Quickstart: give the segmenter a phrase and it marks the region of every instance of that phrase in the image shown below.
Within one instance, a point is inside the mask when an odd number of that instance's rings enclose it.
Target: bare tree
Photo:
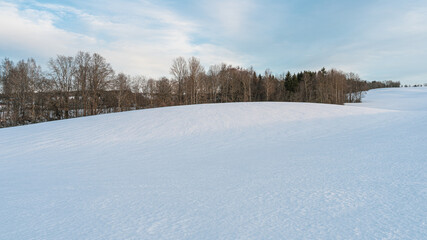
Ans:
[[[76,90],[76,98],[79,103],[76,107],[76,115],[79,116],[80,112],[85,116],[89,115],[89,108],[90,104],[89,99],[89,78],[91,74],[91,66],[92,58],[90,54],[86,52],[78,52],[75,58],[75,66],[74,87]]]
[[[1,106],[0,108],[2,116],[1,117],[1,126],[13,125],[11,117],[12,113],[12,107],[11,100],[13,96],[13,79],[14,65],[13,61],[12,61],[7,58],[5,58],[2,62],[0,74],[1,94],[0,102]]]
[[[271,96],[273,95],[275,90],[274,87],[274,83],[272,77],[272,73],[270,69],[266,69],[264,75],[265,81],[266,97],[266,101],[270,101]]]
[[[90,64],[90,74],[88,80],[88,84],[90,92],[91,112],[92,116],[98,114],[100,110],[99,108],[101,103],[101,91],[106,91],[109,84],[114,73],[113,69],[112,69],[110,64],[106,62],[105,58],[95,52],[92,56]]]
[[[29,59],[27,62],[27,71],[29,82],[29,94],[31,98],[31,104],[30,102],[31,110],[31,122],[37,122],[38,115],[37,113],[39,109],[36,109],[37,105],[36,103],[37,99],[36,93],[37,94],[41,94],[43,89],[41,88],[40,88],[43,77],[42,71],[40,66],[38,65],[34,59]]]
[[[145,89],[144,91],[146,94],[148,98],[150,103],[149,106],[151,107],[155,107],[154,103],[156,90],[156,83],[154,79],[150,78],[151,79],[148,79],[146,86],[145,84]]]
[[[5,108],[2,112],[2,125],[15,125],[28,123],[37,121],[36,96],[36,86],[42,77],[41,68],[36,63],[34,59],[28,59],[27,61],[21,60],[15,65],[12,61],[5,59],[2,64],[1,78],[2,86],[2,96],[0,99],[2,103],[2,109]]]
[[[224,63],[222,63],[220,67],[220,71],[218,77],[219,83],[220,87],[219,85],[220,93],[219,91],[220,99],[222,103],[229,102],[231,97],[230,98],[231,92],[231,83],[232,81],[231,72],[228,70],[232,68],[232,67],[227,65]]]
[[[187,64],[184,58],[183,57],[179,57],[175,59],[174,59],[172,65],[170,69],[170,72],[174,77],[178,84],[177,94],[178,100],[178,104],[182,104],[184,101],[184,83],[188,76],[189,71],[188,70]]]
[[[131,86],[133,95],[133,104],[136,110],[137,109],[143,107],[144,103],[144,98],[147,98],[147,94],[145,91],[145,87],[147,83],[146,77],[142,76],[139,75],[132,78],[131,82]]]
[[[209,86],[209,98],[208,96],[209,102],[213,103],[217,102],[217,97],[219,82],[219,77],[221,70],[221,66],[219,65],[211,65],[209,69],[207,78]]]
[[[190,104],[196,104],[198,99],[198,92],[200,81],[200,80],[203,76],[204,72],[204,68],[203,67],[200,63],[199,59],[195,58],[196,57],[191,57],[188,61],[189,74],[187,84],[187,91],[185,92],[189,93],[188,102]]]
[[[69,112],[70,108],[70,98],[76,96],[70,96],[71,92],[73,91],[73,87],[75,72],[76,71],[75,62],[73,57],[68,57],[59,55],[54,59],[50,59],[49,64],[48,63],[50,70],[52,79],[54,80],[57,93],[58,91],[60,106],[61,110],[59,111],[63,112],[61,118],[69,118],[70,116]]]
[[[157,106],[168,106],[171,104],[172,96],[171,97],[172,89],[170,83],[168,79],[164,77],[161,78],[161,79],[156,82],[155,90],[156,92],[156,100]]]
[[[129,96],[130,90],[130,77],[125,75],[124,73],[120,73],[114,78],[113,85],[113,89],[115,90],[115,94],[117,99],[117,112],[121,112],[126,99],[127,99],[131,96]]]

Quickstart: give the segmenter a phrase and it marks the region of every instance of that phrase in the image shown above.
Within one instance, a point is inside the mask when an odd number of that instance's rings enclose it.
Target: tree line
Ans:
[[[75,57],[59,55],[48,62],[48,71],[43,71],[34,59],[22,60],[15,63],[6,57],[2,62],[0,68],[0,127],[5,127],[107,113],[166,106],[208,103],[270,101],[284,101],[341,104],[348,102],[360,102],[364,92],[373,88],[400,87],[400,82],[387,81],[383,82],[370,82],[362,80],[354,73],[346,73],[334,69],[328,70],[324,68],[318,71],[304,71],[292,74],[289,72],[275,76],[269,69],[259,75],[253,68],[245,68],[228,65],[223,63],[210,66],[207,70],[202,66],[199,59],[192,57],[187,60],[182,57],[174,59],[170,68],[171,78],[163,77],[156,79],[139,76],[132,76],[122,73],[116,74],[111,65],[105,58],[96,53],[78,52]]]

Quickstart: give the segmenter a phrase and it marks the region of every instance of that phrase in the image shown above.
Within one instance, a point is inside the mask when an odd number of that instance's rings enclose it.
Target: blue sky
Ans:
[[[256,0],[190,0],[178,1],[166,0],[114,1],[76,0],[72,1],[0,0],[0,58],[8,57],[15,60],[33,57],[43,65],[57,54],[73,56],[79,50],[101,53],[111,63],[116,71],[134,75],[139,74],[151,77],[169,76],[169,68],[173,58],[180,56],[186,57],[197,56],[205,67],[222,62],[245,67],[253,66],[260,73],[269,67],[276,75],[286,71],[317,70],[323,67],[358,73],[363,80],[396,80],[410,84],[427,82],[427,0],[415,0],[398,1],[394,0],[351,1],[323,0],[291,0],[287,1],[269,0],[260,1]]]

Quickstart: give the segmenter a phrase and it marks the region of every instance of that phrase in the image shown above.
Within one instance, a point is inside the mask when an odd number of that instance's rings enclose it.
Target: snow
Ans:
[[[103,115],[10,128],[0,129],[0,239],[366,239],[424,239],[427,233],[427,88],[371,89],[361,104],[350,104],[345,106],[303,103],[244,103],[212,104],[172,107]]]

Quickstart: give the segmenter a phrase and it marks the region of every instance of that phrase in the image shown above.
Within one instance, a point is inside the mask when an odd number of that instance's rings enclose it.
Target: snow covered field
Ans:
[[[427,88],[380,89],[369,91],[363,103],[344,106],[301,103],[240,103],[180,106],[104,115],[10,128],[0,129],[0,239],[367,239],[424,239],[427,235]]]

